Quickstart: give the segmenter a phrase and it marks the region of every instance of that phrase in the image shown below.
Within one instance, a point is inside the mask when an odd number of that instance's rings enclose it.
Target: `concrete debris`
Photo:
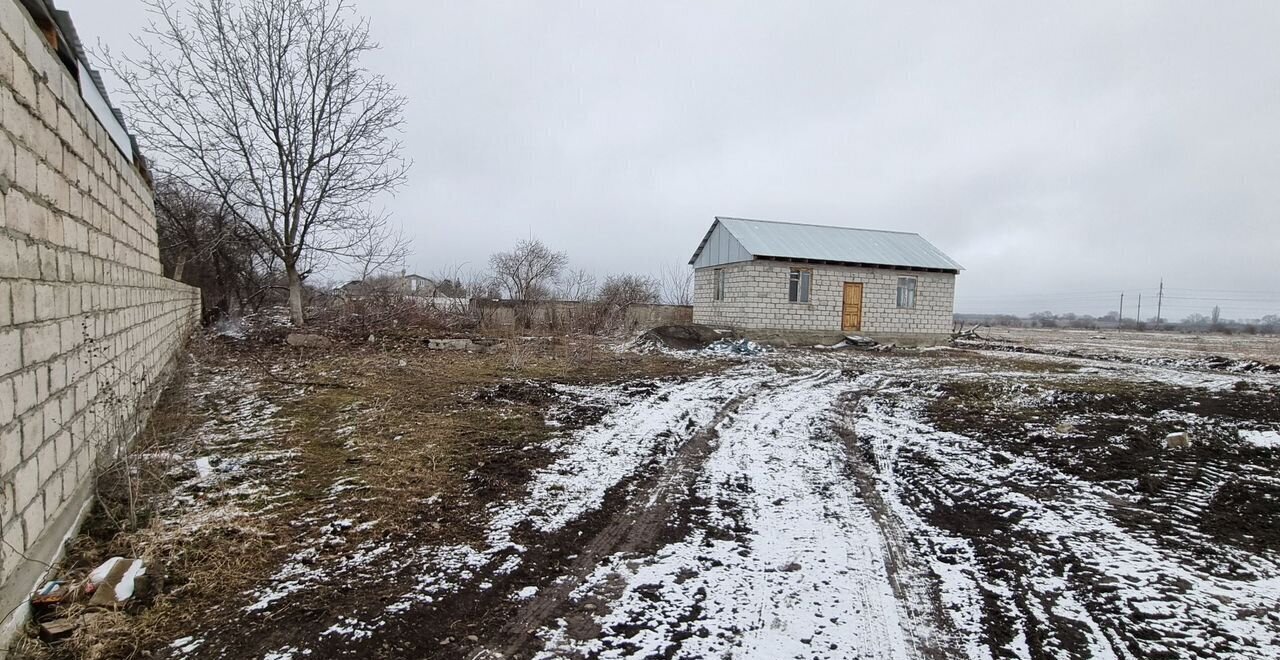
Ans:
[[[92,594],[88,604],[92,607],[115,608],[123,607],[134,597],[146,576],[146,567],[141,559],[127,559],[120,557],[112,557],[91,572],[85,585],[86,592]]]
[[[291,346],[309,348],[319,348],[331,346],[333,342],[329,338],[321,335],[302,333],[290,333],[286,338],[286,343]]]
[[[831,345],[818,345],[813,347],[817,349],[832,350],[845,350],[849,349],[865,351],[878,351],[887,352],[892,351],[896,345],[892,343],[882,344],[876,340],[864,336],[856,335],[847,335],[840,341]]]
[[[82,621],[78,618],[60,618],[45,622],[38,623],[39,637],[46,642],[54,642],[69,637],[80,625]]]
[[[857,348],[869,348],[877,346],[879,342],[868,337],[857,335],[846,335],[843,343],[847,346]]]
[[[1166,448],[1182,448],[1189,447],[1191,443],[1190,435],[1186,432],[1177,432],[1166,435],[1165,442]]]

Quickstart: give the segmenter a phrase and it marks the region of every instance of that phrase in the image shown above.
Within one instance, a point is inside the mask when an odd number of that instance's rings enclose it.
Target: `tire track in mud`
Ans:
[[[516,657],[518,653],[540,645],[534,641],[539,629],[558,616],[572,615],[566,611],[573,593],[597,567],[603,558],[617,553],[644,552],[652,549],[666,530],[682,501],[678,496],[689,489],[700,473],[701,466],[713,449],[719,426],[733,415],[750,394],[739,394],[721,406],[710,422],[693,434],[660,469],[631,484],[631,502],[588,541],[558,580],[541,590],[515,613],[510,622],[491,637],[491,641],[470,656],[476,660],[491,657]]]
[[[421,543],[393,547],[359,572],[365,599],[297,613],[292,602],[283,602],[266,617],[289,616],[292,629],[273,639],[244,639],[234,655],[245,657],[275,648],[282,653],[315,653],[320,657],[397,658],[461,658],[477,647],[479,639],[495,639],[521,607],[512,597],[530,584],[546,588],[580,555],[584,539],[592,538],[634,499],[637,487],[653,474],[661,474],[676,452],[708,429],[734,399],[761,386],[774,372],[755,365],[701,378],[662,383],[638,398],[623,400],[599,421],[556,440],[551,448],[560,458],[530,476],[525,495],[491,505],[487,537],[470,544]],[[327,582],[316,588],[338,587]],[[285,638],[295,643],[279,647]]]
[[[1172,471],[1171,496],[1158,498],[1143,515],[1161,514],[1173,539],[1161,539],[1143,530],[1126,529],[1116,524],[1117,506],[1105,485],[1083,482],[1028,455],[1006,455],[992,439],[942,432],[919,420],[917,392],[906,386],[858,403],[865,421],[857,429],[869,438],[877,460],[894,464],[882,477],[903,516],[916,517],[911,532],[945,546],[950,541],[966,549],[967,576],[962,581],[982,593],[982,619],[967,631],[981,636],[984,654],[1014,654],[1023,658],[1060,654],[1076,657],[1208,657],[1226,653],[1241,657],[1267,657],[1264,648],[1275,643],[1275,617],[1269,621],[1259,613],[1270,589],[1256,576],[1276,576],[1275,564],[1221,548],[1220,562],[1233,556],[1252,568],[1241,577],[1220,576],[1202,568],[1187,546],[1199,545],[1201,535],[1186,522],[1205,498],[1180,496],[1213,489],[1225,468],[1217,462]],[[1177,508],[1179,499],[1190,511]]]
[[[562,616],[558,629],[543,630],[548,646],[539,658],[693,658],[716,657],[754,658],[801,657],[820,659],[938,657],[921,649],[917,640],[932,638],[909,630],[923,624],[901,607],[888,577],[883,538],[864,501],[865,494],[848,479],[844,442],[833,432],[831,410],[839,394],[857,385],[837,370],[812,370],[768,385],[746,397],[719,425],[718,444],[701,461],[700,474],[685,477],[690,489],[708,503],[708,512],[684,538],[674,540],[654,552],[614,553],[571,595],[581,600],[602,599],[606,609],[592,618],[599,636],[579,636]]]
[[[862,446],[851,423],[859,400],[872,393],[885,383],[882,378],[863,379],[871,388],[860,388],[842,396],[834,412],[833,429],[844,444],[847,457],[846,472],[857,484],[869,511],[884,540],[887,577],[909,619],[925,625],[912,626],[907,631],[913,635],[914,645],[924,657],[933,660],[964,657],[957,644],[963,641],[954,624],[943,611],[939,581],[923,560],[929,549],[919,547],[920,539],[913,538],[900,519],[895,514],[878,486],[877,473],[892,466],[892,460],[878,461],[876,453],[869,447]]]

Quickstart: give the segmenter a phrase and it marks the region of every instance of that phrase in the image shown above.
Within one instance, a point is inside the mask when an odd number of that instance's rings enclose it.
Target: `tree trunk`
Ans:
[[[300,327],[305,324],[305,319],[303,310],[302,289],[301,277],[294,264],[286,264],[286,270],[288,281],[290,314],[293,325]]]

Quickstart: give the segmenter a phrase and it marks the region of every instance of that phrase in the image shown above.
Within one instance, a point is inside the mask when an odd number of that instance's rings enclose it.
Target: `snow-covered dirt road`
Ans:
[[[258,657],[623,658],[1272,658],[1280,654],[1280,562],[1275,531],[1280,451],[1263,441],[1280,429],[1280,393],[1271,374],[1240,375],[1139,365],[963,352],[925,352],[907,356],[795,354],[766,356],[706,375],[602,386],[545,384],[546,422],[557,429],[561,417],[593,420],[553,435],[543,448],[551,457],[522,484],[479,510],[473,541],[433,544],[430,535],[412,534],[342,546],[341,512],[265,584],[246,594],[238,626],[271,631],[272,648],[249,647],[224,629],[178,641],[173,657],[229,657],[256,648]],[[1159,440],[1175,429],[1195,436],[1193,447],[1167,450]],[[356,589],[375,598],[326,597]]]

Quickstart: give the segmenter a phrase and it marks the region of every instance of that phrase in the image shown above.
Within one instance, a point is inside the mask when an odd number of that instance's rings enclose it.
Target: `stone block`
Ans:
[[[0,480],[14,470],[22,462],[22,447],[21,428],[19,424],[9,423],[0,427]],[[0,388],[1,393],[4,388]]]
[[[15,511],[21,511],[34,500],[38,499],[39,489],[40,484],[37,463],[33,460],[25,460],[13,472],[12,478],[14,491],[14,500],[13,504]]]
[[[7,376],[19,370],[22,366],[22,332],[15,328],[0,328],[0,376]]]
[[[0,544],[6,550],[0,563],[0,576],[7,577],[16,571],[22,563],[26,561],[18,547],[25,550],[26,546],[23,527],[20,520],[16,516],[12,517],[6,515],[2,517],[4,521],[3,526],[0,530],[4,542]]]

